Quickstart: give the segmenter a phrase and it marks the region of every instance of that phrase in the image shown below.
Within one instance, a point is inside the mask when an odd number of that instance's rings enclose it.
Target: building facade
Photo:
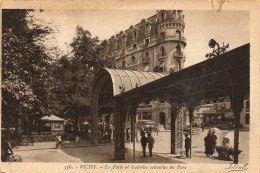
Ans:
[[[197,111],[194,115],[193,123],[199,126],[201,125],[201,122],[204,122],[206,127],[208,126],[209,127],[213,125],[218,128],[223,129],[228,129],[233,128],[234,116],[234,115],[231,108],[231,103],[232,102],[228,101],[227,102],[223,102],[208,104],[202,105]],[[245,130],[249,130],[250,118],[250,116],[249,97],[247,96],[243,102],[243,108],[240,114],[240,128]]]
[[[107,67],[111,68],[132,70],[134,71],[157,72],[163,73],[176,72],[184,68],[185,57],[184,52],[186,44],[186,40],[184,36],[184,31],[185,27],[183,11],[181,10],[157,10],[155,15],[152,16],[147,19],[142,19],[137,25],[131,25],[128,29],[113,36],[104,42],[105,46],[105,54],[104,58],[107,63]],[[170,129],[170,105],[166,103],[162,103],[158,101],[154,101],[148,104],[141,103],[137,111],[137,120],[150,120],[158,124],[162,129]]]

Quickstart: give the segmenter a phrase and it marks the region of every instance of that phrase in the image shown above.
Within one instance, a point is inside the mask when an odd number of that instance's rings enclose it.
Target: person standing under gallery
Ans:
[[[143,149],[143,157],[146,157],[146,148],[148,140],[147,139],[144,134],[141,138],[141,145]]]
[[[127,128],[126,131],[126,139],[128,143],[129,141],[130,136],[129,133],[129,128]]]
[[[141,138],[143,136],[145,136],[144,127],[142,127],[140,133]]]
[[[201,123],[202,132],[204,132],[205,125],[203,121]]]
[[[212,138],[211,132],[210,129],[207,135],[204,139],[205,143],[205,153],[207,156],[208,157],[214,153],[214,144]]]
[[[217,141],[217,136],[215,135],[215,131],[213,131],[211,136],[214,150],[213,149],[213,154],[215,152]]]
[[[149,156],[152,157],[152,151],[154,144],[154,138],[150,135],[152,134],[148,133],[148,140],[147,138],[148,142]]]
[[[186,158],[189,158],[190,142],[190,139],[188,135],[189,134],[185,134],[185,146]]]

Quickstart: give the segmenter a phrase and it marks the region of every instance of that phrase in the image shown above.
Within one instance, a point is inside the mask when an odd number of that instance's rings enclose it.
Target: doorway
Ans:
[[[163,113],[162,111],[159,115],[159,121],[160,125],[164,126],[162,127],[165,128],[166,126],[166,119],[164,111]]]

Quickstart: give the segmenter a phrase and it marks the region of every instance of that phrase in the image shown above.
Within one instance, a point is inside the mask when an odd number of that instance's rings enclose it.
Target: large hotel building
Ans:
[[[158,10],[155,15],[152,16],[147,19],[140,19],[140,23],[135,25],[131,25],[128,29],[117,34],[108,39],[105,43],[105,57],[108,68],[124,69],[137,71],[154,72],[165,73],[176,72],[182,69],[185,59],[184,51],[186,44],[186,40],[184,36],[184,31],[185,27],[183,11],[181,10]],[[170,129],[170,106],[167,102],[153,101],[150,103],[141,103],[138,108],[137,113],[137,120],[152,120],[163,129]],[[127,126],[129,123],[127,120]]]
[[[105,46],[104,57],[108,68],[149,72],[156,72],[168,74],[170,72],[176,72],[184,68],[185,56],[184,52],[186,44],[186,40],[184,36],[184,31],[185,27],[183,11],[181,10],[157,10],[156,14],[146,19],[140,19],[139,23],[135,25],[131,25],[128,29],[113,36],[104,42]],[[140,104],[137,110],[137,121],[144,120],[151,120],[160,127],[160,130],[169,130],[171,127],[170,123],[171,123],[170,117],[171,109],[168,103],[157,100],[149,103],[143,102]],[[219,120],[227,123],[232,121],[233,115],[232,110],[229,108],[214,109],[213,103],[208,105],[202,105],[200,110],[194,111],[193,123],[200,125],[203,120],[206,123],[215,123]],[[249,108],[245,106],[244,110],[241,114],[241,124],[249,130]],[[107,114],[100,117],[100,124],[108,123],[113,125],[113,116],[110,118],[106,118]],[[183,117],[183,123],[184,127],[189,125],[188,113],[186,109],[182,109]],[[126,123],[126,127],[130,127],[130,117],[127,117]],[[230,100],[221,104],[222,105],[230,105]],[[249,98],[247,98],[245,103],[248,103]],[[217,103],[214,105],[217,105],[221,103]]]

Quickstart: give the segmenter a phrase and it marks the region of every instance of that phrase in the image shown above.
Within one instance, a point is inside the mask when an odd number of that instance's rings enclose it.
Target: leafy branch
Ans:
[[[212,38],[209,42],[209,44],[208,44],[210,48],[213,48],[213,51],[210,53],[208,53],[204,56],[208,59],[209,59],[219,56],[227,51],[227,49],[229,46],[229,44],[225,45],[223,41],[223,46],[221,47],[218,42],[217,42],[213,39]]]

